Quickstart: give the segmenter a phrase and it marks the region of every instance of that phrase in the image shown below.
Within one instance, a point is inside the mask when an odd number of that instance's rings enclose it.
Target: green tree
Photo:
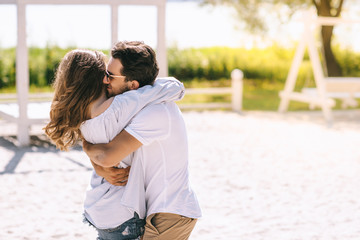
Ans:
[[[290,8],[289,17],[295,12],[302,9],[307,9],[313,6],[316,8],[318,16],[331,17],[339,17],[345,0],[202,0],[202,4],[223,5],[234,7],[238,14],[239,18],[247,24],[247,28],[252,32],[266,31],[266,24],[263,17],[259,14],[259,10],[262,5],[286,5]],[[342,72],[341,68],[334,55],[331,46],[334,26],[322,26],[321,31],[322,45],[324,57],[323,55],[326,66],[328,76],[341,76]]]
[[[55,51],[56,51],[55,47],[52,47],[48,45],[47,46],[45,50],[45,55],[46,63],[45,72],[45,76],[47,83],[47,85],[51,85],[54,79],[56,69],[59,61],[60,61],[55,55]]]

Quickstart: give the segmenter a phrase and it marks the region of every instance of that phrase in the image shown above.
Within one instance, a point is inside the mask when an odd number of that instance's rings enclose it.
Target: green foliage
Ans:
[[[233,69],[237,68],[243,71],[245,78],[256,79],[260,81],[264,79],[284,83],[286,79],[294,54],[294,50],[282,48],[275,45],[275,46],[263,49],[253,49],[237,48],[219,47],[191,49],[186,49],[180,50],[176,48],[172,48],[168,50],[169,75],[174,76],[183,81],[187,81],[195,79],[204,79],[213,80],[223,78],[229,78]],[[310,64],[306,62],[307,56],[301,67],[299,75],[299,80],[303,83],[312,78]]]
[[[334,52],[337,57],[342,70],[343,75],[345,76],[352,77],[360,77],[360,54],[354,54],[352,50],[349,49],[341,50],[338,46]]]
[[[29,77],[30,85],[34,89],[39,87],[43,88],[47,86],[51,86],[55,76],[56,69],[61,60],[66,53],[76,47],[70,47],[65,49],[55,46],[47,46],[46,48],[32,47],[29,48]],[[16,67],[15,69],[16,49],[12,48],[2,49],[0,47],[0,90],[4,88],[7,89],[13,89],[16,84]],[[104,53],[107,54],[109,50],[105,50]]]
[[[286,49],[276,45],[263,49],[253,49],[220,47],[180,49],[174,48],[168,49],[168,57],[169,75],[173,76],[183,81],[209,81],[217,80],[222,78],[229,79],[233,69],[238,68],[244,72],[244,77],[259,82],[265,79],[274,82],[284,83],[286,79],[294,54],[294,49]],[[52,83],[56,69],[61,59],[71,48],[64,49],[54,46],[48,46],[45,48],[39,48],[33,47],[29,48],[29,65],[30,85],[41,87],[48,86]],[[15,86],[15,48],[10,48],[6,49],[0,49],[0,88],[9,88]],[[358,77],[360,76],[360,54],[352,52],[351,50],[341,50],[338,46],[334,51],[337,58],[342,67],[344,75]],[[312,71],[310,63],[306,55],[299,72],[296,88],[300,90],[303,86],[310,87],[314,85]]]
[[[62,49],[58,47],[49,47],[45,48],[31,47],[29,49],[29,76],[30,86],[44,87],[50,85],[53,79],[55,70],[62,57],[71,49]],[[10,89],[15,87],[16,83],[16,67],[15,69],[16,61],[16,52],[15,48],[10,48],[6,49],[0,49],[0,88],[6,88]]]
[[[6,88],[10,87],[15,86],[15,71],[16,73],[15,66],[15,48],[10,48],[6,49],[0,49],[0,88]]]
[[[231,71],[236,68],[241,69],[244,73],[244,93],[243,105],[245,110],[276,110],[280,101],[278,93],[282,90],[295,53],[294,49],[286,49],[276,45],[263,49],[253,49],[221,47],[180,49],[174,48],[168,49],[168,57],[169,75],[181,80],[187,88],[212,87],[229,87],[231,83],[230,79]],[[51,91],[51,86],[57,66],[64,55],[73,48],[62,49],[55,46],[48,46],[42,49],[33,47],[29,48],[29,60],[30,92]],[[15,92],[15,48],[0,49],[0,92]],[[335,47],[334,52],[341,66],[345,76],[354,77],[360,77],[360,53],[355,53],[351,50]],[[295,88],[299,91],[304,87],[315,87],[310,61],[307,54],[301,65]],[[220,96],[185,96],[184,102],[230,102],[230,95]],[[299,103],[290,103],[290,110],[307,109],[307,104]],[[106,55],[109,51],[103,51]]]
[[[30,83],[31,87],[32,85],[40,87],[50,86],[54,79],[56,69],[61,60],[66,53],[73,48],[69,48],[63,49],[56,46],[48,46],[45,48],[41,48],[33,47],[29,48],[29,65]]]

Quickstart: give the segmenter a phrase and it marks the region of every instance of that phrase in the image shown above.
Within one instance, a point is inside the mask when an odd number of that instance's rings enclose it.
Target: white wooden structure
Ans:
[[[111,43],[109,43],[109,47],[118,40],[118,7],[121,5],[152,5],[157,7],[157,44],[156,51],[160,69],[159,76],[167,76],[168,72],[165,37],[165,20],[166,0],[0,0],[0,4],[15,4],[17,7],[17,36],[16,59],[16,84],[18,103],[13,105],[12,107],[8,105],[4,106],[0,106],[0,115],[6,119],[17,122],[18,126],[18,132],[17,136],[19,145],[24,146],[28,145],[30,140],[29,135],[29,127],[34,123],[41,122],[48,119],[48,116],[45,117],[38,113],[47,111],[48,105],[45,105],[43,111],[33,112],[33,109],[38,109],[44,105],[36,105],[34,108],[28,100],[29,82],[28,57],[28,50],[26,42],[26,5],[42,4],[55,5],[53,4],[74,5],[88,5],[92,4],[109,5],[111,8],[111,32]]]
[[[186,88],[186,95],[231,94],[231,103],[218,102],[198,103],[190,103],[186,104],[179,101],[178,104],[181,109],[217,109],[222,108],[231,109],[236,112],[240,113],[242,111],[243,91],[243,74],[241,70],[237,69],[232,71],[231,78],[231,87],[211,88]],[[32,101],[37,101],[29,105],[28,106],[28,115],[32,117],[29,117],[32,123],[38,123],[45,118],[46,122],[49,118],[48,113],[50,110],[50,101],[53,97],[53,93],[40,93],[38,94],[30,94],[29,97]],[[17,99],[16,94],[0,94],[0,101],[3,104],[0,104],[0,116],[1,116],[10,120],[15,120],[13,116],[6,116],[4,112],[8,112],[12,111],[14,115],[18,114],[18,110],[16,101]],[[2,108],[3,112],[1,112]]]
[[[279,93],[281,100],[279,107],[279,112],[283,112],[287,111],[290,100],[309,103],[311,108],[317,106],[321,107],[324,117],[330,125],[332,121],[332,114],[331,110],[335,103],[334,98],[340,98],[344,100],[344,105],[356,105],[355,97],[359,97],[360,89],[360,78],[350,77],[326,77],[323,70],[319,55],[315,38],[315,34],[321,25],[332,25],[354,23],[360,23],[360,20],[351,20],[339,18],[327,17],[317,17],[309,12],[306,12],[303,20],[304,30],[298,46],[289,72],[286,81],[284,90]],[[306,47],[308,50],[309,56],[314,75],[316,87],[314,90],[305,89],[301,92],[295,92],[294,90],[300,66],[303,60]]]
[[[243,89],[243,72],[238,69],[234,69],[231,74],[231,87],[211,88],[190,88],[186,89],[186,95],[210,94],[231,94],[231,103],[202,103],[196,104],[197,103],[182,104],[180,101],[178,105],[182,109],[212,109],[227,108],[231,109],[235,112],[239,113],[242,111]]]

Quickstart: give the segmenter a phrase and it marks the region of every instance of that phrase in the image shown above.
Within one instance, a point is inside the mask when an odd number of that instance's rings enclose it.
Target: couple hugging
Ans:
[[[143,42],[131,41],[123,41],[115,44],[111,51],[111,56],[106,66],[104,53],[87,50],[74,50],[67,53],[58,67],[54,84],[55,91],[50,112],[50,120],[45,128],[45,132],[59,149],[65,150],[74,145],[79,139],[83,139],[83,149],[89,157],[94,169],[84,201],[84,221],[95,227],[100,240],[144,239],[179,240],[188,239],[201,212],[196,196],[190,187],[188,167],[188,146],[186,128],[181,112],[174,101],[182,99],[185,90],[182,83],[174,78],[157,78],[159,70],[154,50]]]

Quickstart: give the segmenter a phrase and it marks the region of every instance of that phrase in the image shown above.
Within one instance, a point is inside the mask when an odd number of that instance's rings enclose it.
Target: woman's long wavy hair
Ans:
[[[67,53],[62,60],[56,72],[56,76],[53,85],[55,90],[50,112],[50,122],[44,127],[45,132],[58,148],[65,150],[72,146],[81,138],[80,125],[86,120],[90,118],[90,103],[99,98],[105,90],[105,86],[103,81],[106,71],[105,55],[101,52],[86,50],[74,50]]]

